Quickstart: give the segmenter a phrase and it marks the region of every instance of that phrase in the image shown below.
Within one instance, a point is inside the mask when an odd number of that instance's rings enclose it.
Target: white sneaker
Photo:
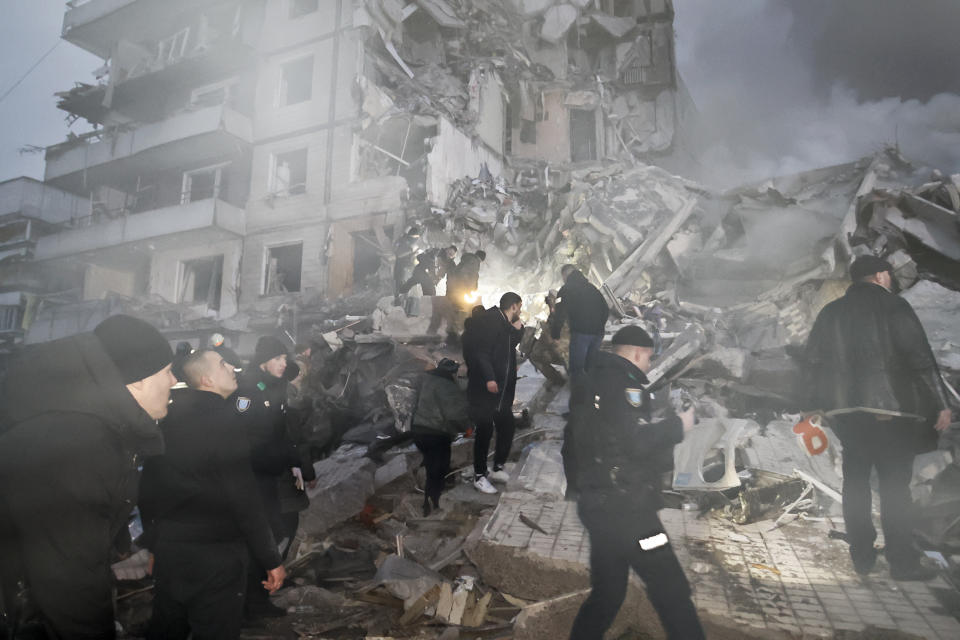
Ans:
[[[496,470],[488,473],[487,478],[492,482],[500,484],[506,484],[509,479],[509,474],[505,470],[501,469],[502,470]]]
[[[475,488],[482,493],[489,494],[494,494],[498,493],[497,489],[490,483],[486,476],[481,476],[479,479],[475,480],[473,484]]]

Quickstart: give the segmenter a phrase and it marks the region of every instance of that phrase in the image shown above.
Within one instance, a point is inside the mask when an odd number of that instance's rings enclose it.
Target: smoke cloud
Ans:
[[[960,72],[960,41],[953,33],[960,22],[960,3],[953,0],[844,0],[675,0],[678,67],[699,109],[703,126],[698,135],[701,151],[695,172],[710,185],[726,187],[770,176],[780,175],[851,161],[895,143],[912,162],[953,172],[960,171]]]

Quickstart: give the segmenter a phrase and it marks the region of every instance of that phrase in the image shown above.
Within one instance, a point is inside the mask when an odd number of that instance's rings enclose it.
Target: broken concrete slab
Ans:
[[[308,535],[320,535],[335,525],[352,517],[362,511],[368,498],[375,493],[374,481],[376,466],[373,461],[363,457],[346,457],[335,455],[314,463],[314,468],[316,475],[316,486],[305,491],[310,499],[310,506],[301,513],[300,528]]]
[[[404,601],[407,607],[426,592],[444,581],[443,577],[438,573],[428,569],[411,560],[391,554],[384,559],[373,579],[374,585],[382,585],[394,596]]]
[[[555,44],[565,37],[570,28],[576,21],[579,15],[579,10],[575,7],[569,4],[561,4],[559,5],[550,7],[544,14],[543,23],[540,33],[541,38],[551,43]]]
[[[957,320],[960,315],[960,292],[954,291],[928,280],[922,280],[901,295],[908,301],[920,319],[935,356],[942,367],[954,371],[960,371],[960,324]]]

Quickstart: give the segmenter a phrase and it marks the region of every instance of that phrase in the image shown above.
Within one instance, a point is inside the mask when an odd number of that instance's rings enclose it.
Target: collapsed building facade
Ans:
[[[432,213],[447,210],[456,182],[485,172],[514,185],[560,182],[566,168],[613,158],[669,163],[687,152],[681,125],[694,111],[675,69],[671,3],[667,0],[540,2],[508,0],[494,2],[367,0],[243,0],[192,2],[90,0],[68,2],[62,37],[105,60],[94,79],[57,95],[69,121],[86,120],[94,129],[46,149],[45,183],[86,202],[36,243],[29,268],[60,274],[56,286],[40,292],[36,312],[20,316],[25,342],[38,342],[89,329],[100,319],[121,309],[157,321],[170,337],[197,340],[216,330],[242,351],[251,349],[251,335],[281,326],[292,338],[329,310],[330,301],[362,294],[352,310],[369,313],[373,304],[363,293],[383,289],[396,240],[410,221],[430,218],[449,235],[458,229]],[[539,198],[525,215],[543,217],[551,203]],[[489,243],[477,236],[470,249]],[[505,222],[482,219],[481,227]]]

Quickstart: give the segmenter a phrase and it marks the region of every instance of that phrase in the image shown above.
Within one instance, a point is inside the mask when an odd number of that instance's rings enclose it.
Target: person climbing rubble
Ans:
[[[613,337],[613,352],[598,352],[584,375],[572,381],[571,417],[565,432],[562,452],[569,497],[577,496],[579,517],[590,534],[591,592],[577,614],[570,636],[571,640],[600,640],[611,625],[625,597],[631,566],[646,584],[647,594],[671,640],[697,640],[705,637],[691,598],[691,590],[657,513],[662,508],[661,475],[673,466],[673,449],[695,425],[693,407],[660,421],[652,421],[646,374],[651,368],[654,341],[639,325],[620,329]]]
[[[420,376],[416,406],[412,418],[412,430],[416,447],[423,455],[423,465],[426,470],[425,496],[423,506],[424,516],[428,516],[432,510],[440,508],[440,497],[450,465],[452,440],[459,434],[465,431],[469,424],[468,407],[465,395],[456,382],[459,363],[445,357],[433,368]]]
[[[554,365],[566,367],[568,361],[569,347],[569,338],[561,332],[561,337],[555,339],[552,334],[552,329],[557,321],[556,312],[557,291],[551,290],[544,299],[550,312],[548,318],[540,325],[540,333],[531,350],[529,359],[536,369],[544,375],[553,386],[563,386],[567,381],[563,374],[557,371]]]
[[[561,330],[565,322],[569,324],[570,336],[568,371],[572,378],[584,373],[588,363],[603,341],[606,322],[609,316],[609,308],[603,294],[572,264],[565,264],[561,269],[561,276],[564,282],[558,293],[554,323],[550,324],[553,339],[559,339]]]
[[[420,228],[416,225],[412,225],[407,231],[397,242],[395,246],[394,279],[394,286],[395,304],[400,305],[401,288],[411,275],[415,265],[415,258],[417,251],[417,246],[421,233]]]
[[[865,576],[874,570],[878,552],[874,545],[877,535],[872,521],[871,472],[875,466],[879,479],[881,519],[890,574],[895,580],[926,580],[937,576],[936,570],[921,565],[921,554],[912,544],[913,505],[910,492],[914,455],[936,449],[938,435],[950,426],[952,414],[935,359],[922,325],[909,302],[891,292],[895,285],[892,264],[871,254],[857,258],[850,267],[851,285],[843,296],[827,305],[816,318],[805,348],[804,385],[810,407],[827,413],[842,444],[843,486],[843,514],[851,558],[856,571]]]

